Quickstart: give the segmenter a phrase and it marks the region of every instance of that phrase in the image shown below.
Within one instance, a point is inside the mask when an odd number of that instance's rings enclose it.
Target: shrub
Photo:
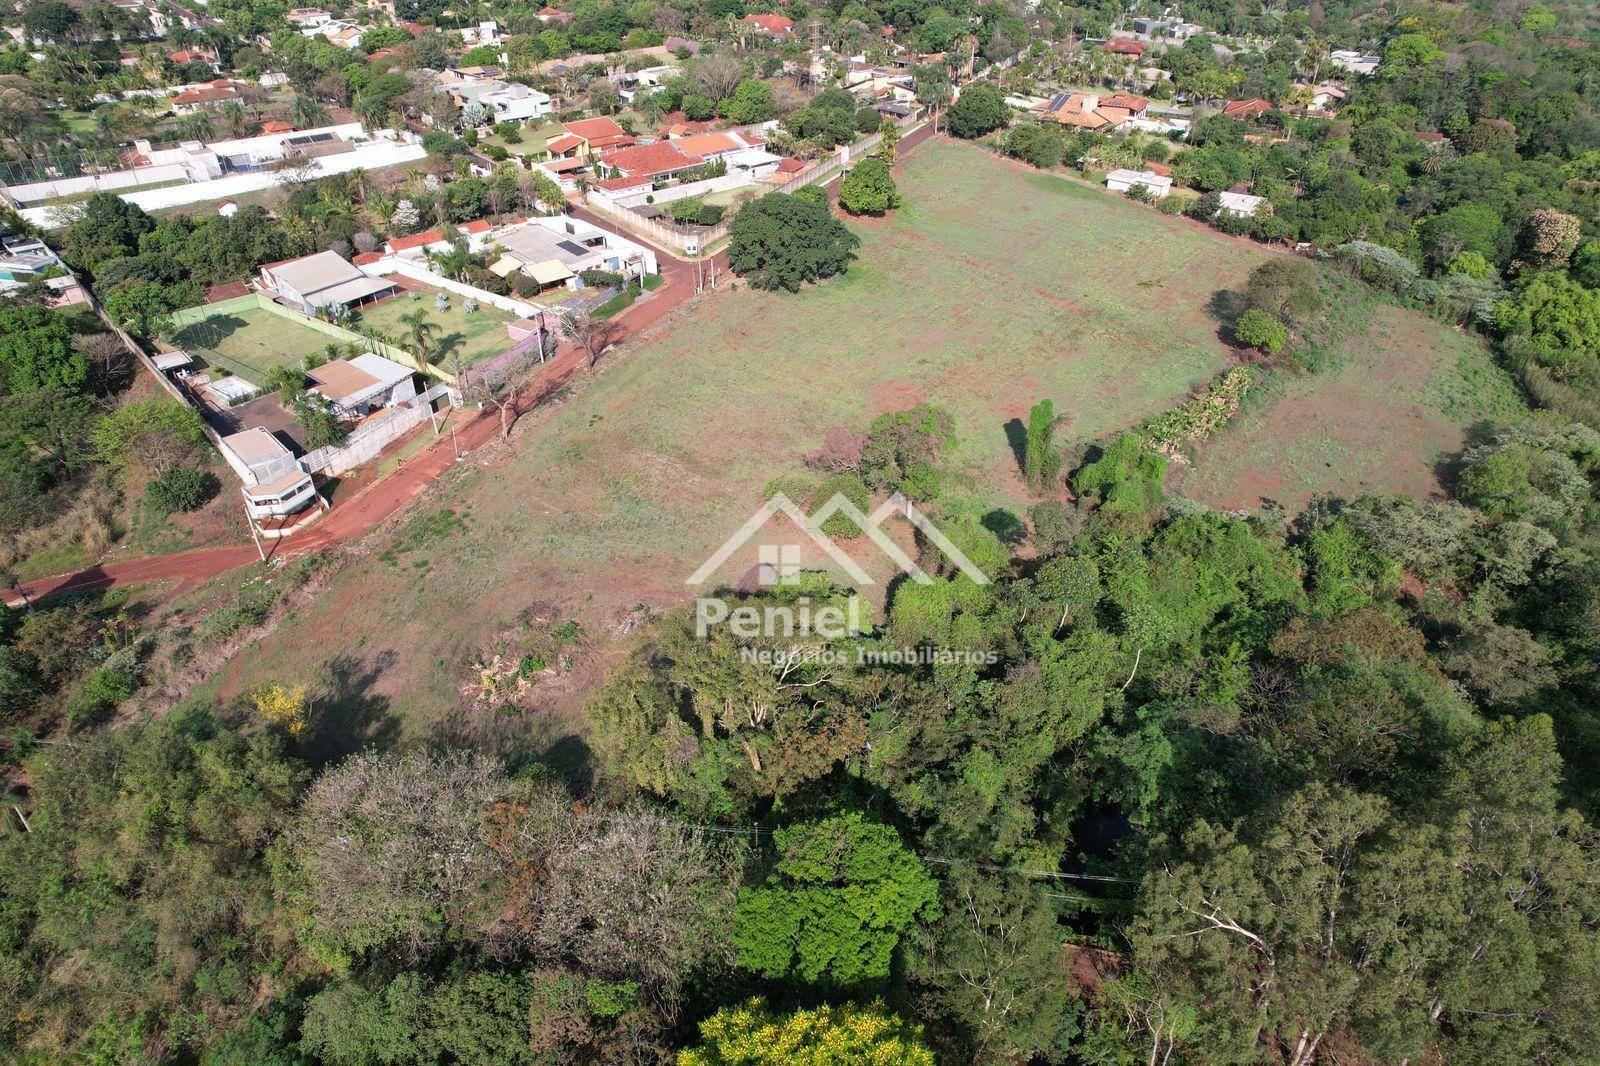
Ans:
[[[841,180],[839,191],[840,205],[852,215],[881,215],[899,206],[901,198],[887,164],[883,160],[869,157],[858,162]]]
[[[1357,241],[1338,246],[1331,255],[1335,261],[1363,280],[1396,293],[1404,293],[1421,274],[1415,263],[1401,253],[1390,248],[1364,241]]]
[[[1097,499],[1102,512],[1114,517],[1147,519],[1154,517],[1159,508],[1166,469],[1166,459],[1148,449],[1137,435],[1125,434],[1101,450],[1100,456],[1079,469],[1071,479],[1074,491],[1083,496]]]
[[[217,478],[208,471],[192,467],[173,467],[164,471],[150,483],[147,489],[147,498],[164,516],[177,512],[191,512],[198,509],[215,496],[220,487]]]
[[[620,274],[598,268],[591,268],[579,272],[580,279],[585,285],[603,288],[619,285],[623,279]]]
[[[818,488],[814,479],[800,475],[785,474],[777,476],[767,483],[763,490],[762,497],[763,501],[769,501],[780,493],[800,507],[804,501],[810,501]]]
[[[813,517],[831,500],[838,494],[865,513],[870,505],[870,494],[859,476],[842,472],[826,478],[818,487],[813,494],[808,514]],[[848,539],[861,536],[864,532],[855,520],[839,510],[826,518],[820,528],[822,533],[835,539]]]
[[[948,130],[954,136],[966,139],[978,138],[1005,127],[1009,122],[1010,110],[1001,91],[989,85],[979,84],[967,89],[948,110]]]
[[[1255,379],[1254,371],[1247,367],[1234,367],[1182,405],[1149,421],[1144,427],[1145,443],[1158,451],[1169,454],[1177,452],[1186,443],[1208,436],[1224,426],[1236,411]]]
[[[108,666],[93,673],[79,690],[73,693],[68,702],[68,717],[73,727],[78,728],[96,723],[109,716],[120,704],[131,696],[136,686],[135,678],[127,671]]]
[[[1234,324],[1233,331],[1236,340],[1240,343],[1268,354],[1277,354],[1282,348],[1287,336],[1287,330],[1284,324],[1267,312],[1256,308],[1245,311]]]

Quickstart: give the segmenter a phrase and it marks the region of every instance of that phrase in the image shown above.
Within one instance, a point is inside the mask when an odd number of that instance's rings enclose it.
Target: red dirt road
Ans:
[[[306,531],[279,542],[264,542],[269,559],[284,559],[362,537],[423,490],[456,462],[455,446],[465,455],[496,438],[500,430],[498,413],[486,409],[457,426],[454,446],[449,435],[442,435],[429,446],[330,511]],[[10,603],[32,602],[57,593],[170,580],[192,586],[259,559],[255,546],[221,547],[104,564],[23,584],[4,598]],[[728,265],[725,251],[699,264],[656,250],[665,285],[611,320],[617,328],[613,344],[622,343],[663,318],[695,294],[700,281],[715,277],[719,284],[727,280]],[[586,365],[584,353],[574,344],[562,344],[524,385],[517,406],[519,415],[544,403]],[[929,123],[903,137],[899,150],[908,151],[935,136]],[[615,233],[615,227],[579,205],[570,209],[574,216]],[[824,185],[836,197],[839,176]]]

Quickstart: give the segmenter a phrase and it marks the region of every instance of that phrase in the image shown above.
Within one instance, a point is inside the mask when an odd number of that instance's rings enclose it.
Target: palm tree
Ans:
[[[241,103],[236,100],[225,102],[222,111],[222,117],[230,133],[236,137],[242,137],[248,129],[250,124],[249,115]]]
[[[326,111],[320,103],[313,98],[302,94],[296,94],[291,106],[291,118],[297,127],[302,129],[317,126],[326,116]]]
[[[409,327],[414,348],[419,367],[429,362],[428,356],[430,344],[438,328],[437,324],[430,320],[425,309],[420,307],[400,316],[400,321]]]

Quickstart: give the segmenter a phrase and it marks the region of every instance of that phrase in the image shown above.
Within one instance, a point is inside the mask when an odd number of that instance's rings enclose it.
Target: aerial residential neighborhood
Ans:
[[[314,8],[252,0],[25,0],[0,10],[0,371],[0,1059],[22,1063],[579,1063],[1155,1066],[1592,1062],[1600,1015],[1600,97],[1600,10],[1583,0],[806,2],[802,0],[346,0]]]

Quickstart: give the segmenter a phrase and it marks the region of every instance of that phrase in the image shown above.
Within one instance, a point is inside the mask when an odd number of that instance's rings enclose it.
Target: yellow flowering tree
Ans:
[[[762,999],[756,998],[739,1005],[724,1008],[700,1024],[702,1043],[679,1053],[678,1066],[828,1066],[847,1063],[868,1066],[934,1066],[934,1055],[922,1041],[922,1028],[886,1011],[880,1000],[865,1006],[853,1004],[831,1005],[785,1014],[773,1012]]]
[[[288,685],[275,682],[264,686],[256,691],[252,698],[257,711],[266,722],[294,739],[300,739],[309,724],[310,705],[307,686],[303,683]]]

